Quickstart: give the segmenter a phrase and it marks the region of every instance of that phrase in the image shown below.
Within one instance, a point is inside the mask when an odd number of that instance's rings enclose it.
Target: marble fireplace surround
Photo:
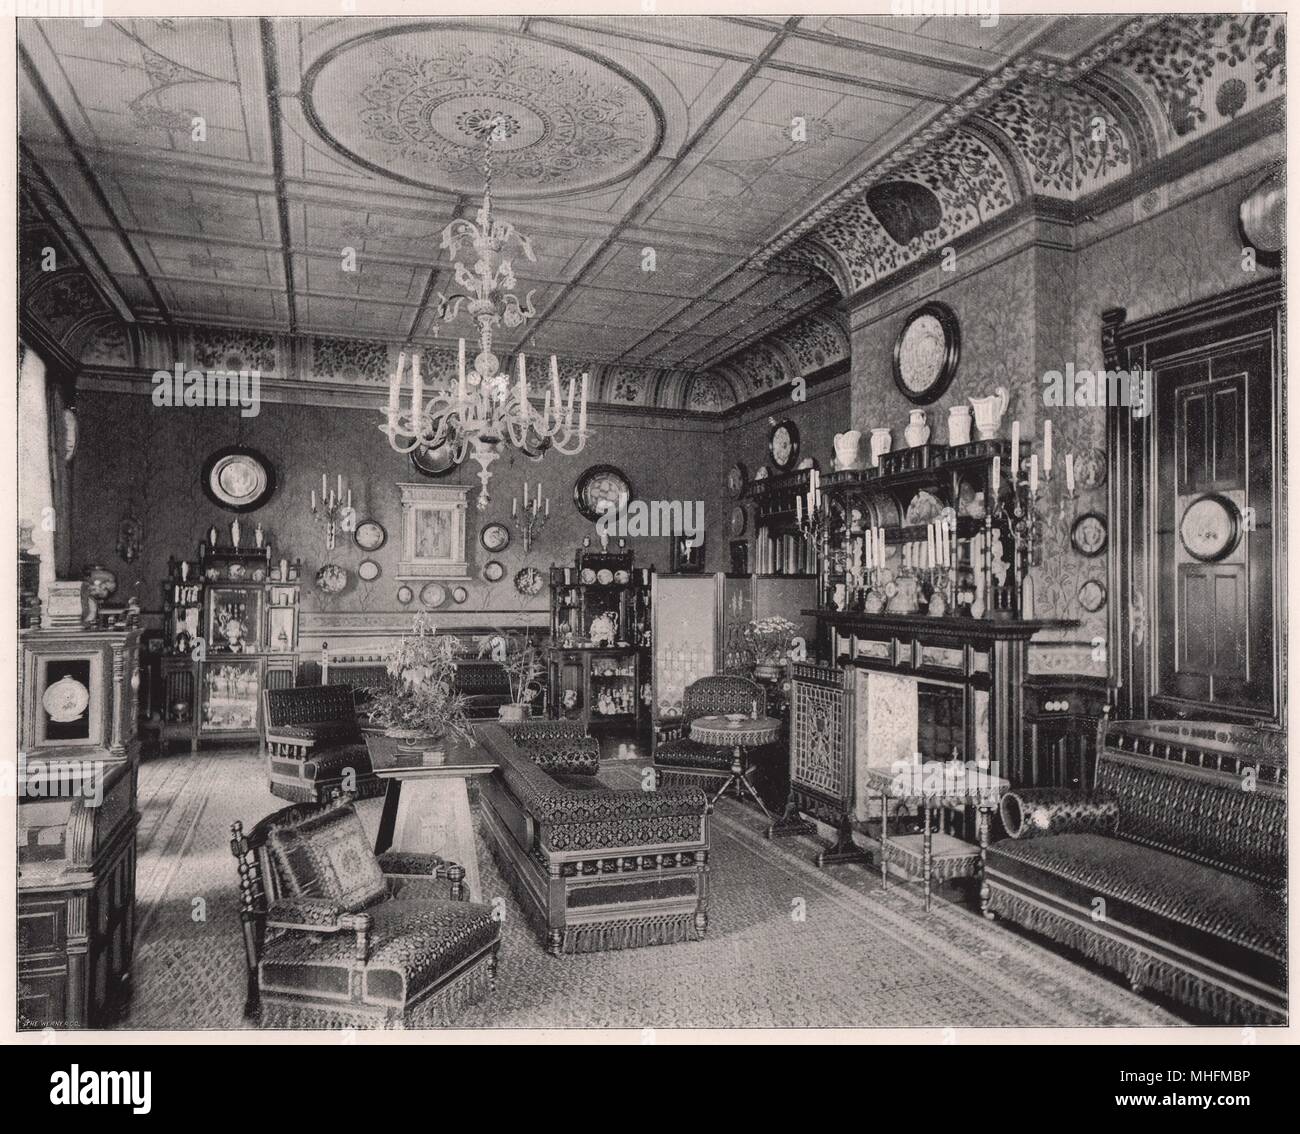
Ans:
[[[919,690],[921,685],[962,689],[967,736],[974,730],[976,760],[986,760],[990,757],[989,732],[989,693],[960,680],[946,681],[934,678],[881,672],[854,666],[853,699],[855,783],[854,820],[862,821],[879,816],[879,801],[867,793],[867,768],[892,769],[899,762],[910,763],[918,750],[921,719]]]

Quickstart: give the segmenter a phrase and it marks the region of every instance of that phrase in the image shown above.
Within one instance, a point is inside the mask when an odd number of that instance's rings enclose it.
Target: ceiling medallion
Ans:
[[[590,190],[625,179],[642,167],[658,149],[662,136],[662,112],[641,83],[615,65],[578,48],[505,33],[447,27],[405,26],[368,34],[339,45],[310,68],[304,83],[304,105],[314,126],[334,149],[376,172],[416,185],[460,193],[477,191],[483,124],[495,121],[503,124],[494,141],[498,195],[503,199]]]

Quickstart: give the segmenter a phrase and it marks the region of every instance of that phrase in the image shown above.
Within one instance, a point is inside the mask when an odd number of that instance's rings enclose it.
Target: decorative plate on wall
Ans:
[[[742,505],[737,505],[732,508],[730,519],[730,530],[732,537],[738,537],[744,535],[747,524],[747,514],[745,509]]]
[[[1076,487],[1090,489],[1104,486],[1107,476],[1107,461],[1105,452],[1099,448],[1088,448],[1075,455],[1074,466]]]
[[[447,601],[448,591],[443,584],[436,582],[431,582],[424,585],[420,592],[420,601],[426,608],[433,609],[439,608]]]
[[[797,464],[800,444],[800,438],[798,429],[794,422],[787,419],[774,424],[769,434],[768,444],[769,452],[777,469],[782,472],[790,471]]]
[[[483,575],[486,580],[493,583],[501,580],[505,574],[505,567],[499,560],[490,560],[484,566],[483,571]]]
[[[540,570],[532,566],[526,566],[517,573],[514,579],[516,590],[521,594],[528,596],[536,596],[542,589],[546,580]]]
[[[492,522],[483,527],[480,534],[480,542],[484,549],[495,554],[502,551],[510,544],[510,531],[502,522]]]
[[[340,592],[346,587],[348,580],[348,571],[336,564],[326,564],[321,566],[315,574],[315,585],[324,594],[336,594]]]
[[[744,492],[749,480],[747,468],[744,463],[738,461],[729,469],[726,479],[727,490],[734,497],[738,497]]]
[[[1072,526],[1070,536],[1071,545],[1080,554],[1089,558],[1097,557],[1105,551],[1108,540],[1106,518],[1099,513],[1089,512],[1079,516]]]
[[[1103,608],[1106,602],[1107,596],[1106,588],[1099,580],[1089,579],[1082,584],[1078,593],[1079,602],[1083,609],[1090,613],[1095,613]]]
[[[1240,532],[1240,513],[1232,500],[1218,493],[1207,493],[1194,500],[1185,510],[1179,526],[1180,539],[1189,554],[1203,562],[1213,562],[1224,558],[1237,546]]]
[[[403,584],[398,589],[396,593],[396,597],[399,604],[403,605],[407,605],[413,601],[414,593],[412,589],[409,585]]]
[[[462,585],[456,585],[452,591],[452,598],[458,604],[463,604],[468,600],[469,594],[467,588]]]
[[[245,447],[232,446],[217,450],[207,458],[202,471],[202,486],[207,496],[220,507],[235,512],[247,512],[261,507],[270,499],[275,487],[275,475],[271,463],[261,452]]]
[[[581,515],[595,522],[606,509],[618,506],[621,496],[632,499],[632,491],[629,479],[620,469],[612,465],[602,464],[589,467],[578,477],[574,490],[575,502]]]
[[[377,550],[385,544],[387,537],[386,529],[378,521],[366,520],[358,524],[353,536],[356,546],[364,551],[371,552]]]
[[[943,303],[930,302],[914,310],[907,318],[896,340],[893,355],[893,370],[896,385],[908,399],[917,404],[930,404],[942,396],[955,375],[960,355],[960,334],[959,323],[953,310]]]
[[[365,559],[358,565],[358,576],[361,580],[369,582],[379,578],[382,572],[380,566],[374,559]]]

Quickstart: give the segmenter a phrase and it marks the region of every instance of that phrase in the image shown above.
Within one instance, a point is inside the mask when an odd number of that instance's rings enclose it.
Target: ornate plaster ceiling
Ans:
[[[607,401],[715,410],[762,393],[815,358],[837,359],[848,350],[829,307],[951,244],[1033,196],[1080,202],[1223,123],[1277,101],[1284,79],[1279,23],[1258,15],[1150,19],[1004,16],[989,29],[972,19],[861,17],[498,17],[468,21],[341,18],[109,20],[92,30],[73,20],[20,20],[20,143],[28,191],[84,267],[97,313],[141,329],[94,331],[101,356],[115,343],[188,342],[184,328],[236,328],[274,343],[281,372],[321,381],[326,372],[381,380],[387,352],[402,342],[446,350],[472,327],[436,320],[437,294],[454,289],[438,235],[453,217],[473,218],[482,186],[474,126],[501,114],[506,125],[493,166],[499,212],[532,238],[538,261],[515,265],[521,293],[534,292],[540,315],[524,328],[495,335],[500,349],[547,352],[592,371]],[[25,280],[25,292],[76,319],[72,281]]]

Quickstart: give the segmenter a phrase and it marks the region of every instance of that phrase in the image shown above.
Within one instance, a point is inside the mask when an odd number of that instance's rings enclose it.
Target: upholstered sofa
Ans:
[[[480,785],[485,829],[496,860],[529,915],[544,934],[547,950],[554,955],[651,945],[702,939],[707,928],[707,859],[709,843],[709,806],[699,787],[655,791],[606,789],[596,779],[599,745],[576,724],[559,720],[480,726],[476,736],[494,753],[501,767]]]
[[[1277,1023],[1286,1020],[1286,817],[1285,742],[1276,734],[1241,726],[1196,722],[1129,721],[1104,727],[1095,790],[1017,789],[1003,797],[1001,818],[1010,837],[989,847],[981,897],[986,915],[1002,917],[1056,940],[1123,974],[1135,989],[1149,988],[1192,1007],[1205,1016],[1230,1023]]]
[[[381,794],[383,785],[374,773],[358,720],[352,687],[345,685],[322,685],[264,691],[264,723],[270,790],[275,795],[294,802],[324,802],[341,790],[363,798]]]

